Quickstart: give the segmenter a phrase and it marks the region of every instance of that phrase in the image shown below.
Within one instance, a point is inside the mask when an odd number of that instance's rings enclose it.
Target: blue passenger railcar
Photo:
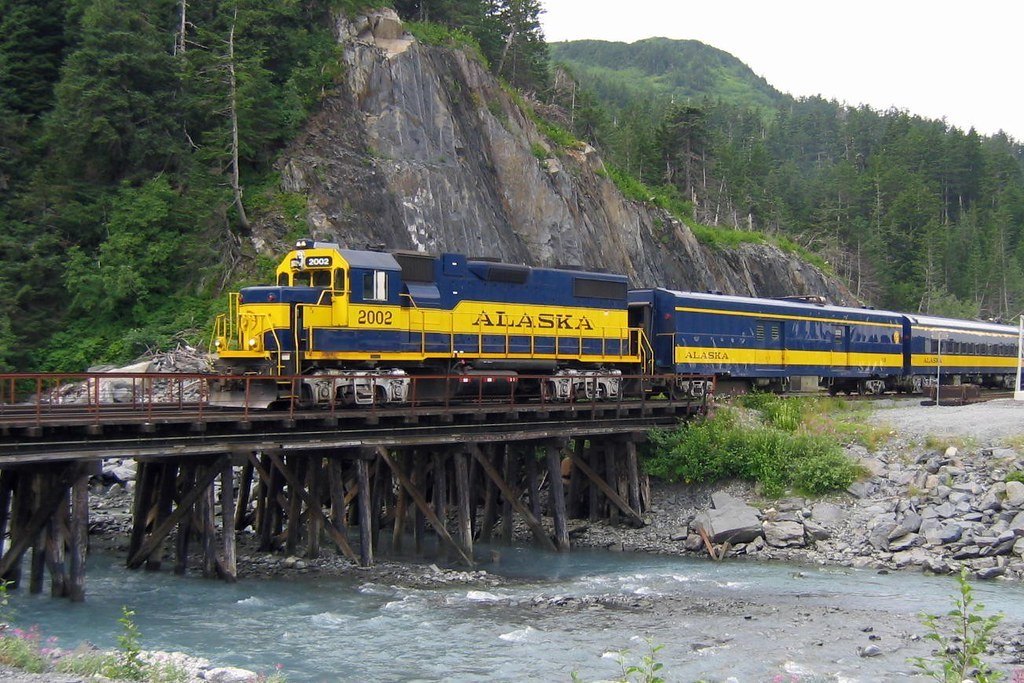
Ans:
[[[643,324],[651,341],[658,372],[715,374],[720,386],[731,381],[773,389],[785,389],[791,376],[817,376],[829,389],[876,393],[896,387],[904,371],[904,318],[896,313],[831,306],[794,301],[680,292],[660,288],[631,291],[629,302],[633,324]]]
[[[973,383],[993,387],[1013,388],[1016,378],[1019,329],[1008,325],[916,315],[906,315],[909,332],[908,355],[908,370],[916,386],[934,383],[936,376],[945,384]]]

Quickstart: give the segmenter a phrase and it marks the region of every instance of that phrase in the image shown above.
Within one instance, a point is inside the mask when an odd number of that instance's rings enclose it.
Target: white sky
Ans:
[[[1024,0],[644,0],[540,0],[545,11],[540,17],[547,42],[593,39],[628,42],[650,37],[695,39],[734,55],[779,90],[797,96],[819,95],[855,106],[862,104],[883,110],[894,107],[928,118],[943,119],[965,131],[973,125],[980,134],[992,134],[1001,129],[1024,142]]]

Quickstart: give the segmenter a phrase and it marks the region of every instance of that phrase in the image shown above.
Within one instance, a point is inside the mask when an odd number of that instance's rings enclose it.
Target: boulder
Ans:
[[[1013,517],[1009,523],[1009,529],[1019,529],[1024,530],[1024,512],[1019,512]]]
[[[837,523],[844,515],[843,509],[833,503],[823,502],[819,502],[814,505],[811,510],[811,518],[813,521],[823,525],[831,525]]]
[[[204,675],[205,680],[211,683],[252,683],[258,680],[259,676],[255,673],[251,671],[234,667],[219,667],[207,670]]]
[[[920,566],[925,567],[929,566],[929,562],[933,559],[929,552],[921,548],[912,548],[894,553],[892,560],[896,567],[901,568],[909,566]]]
[[[899,552],[923,546],[925,542],[925,538],[917,533],[908,533],[888,541],[888,549],[893,552]]]
[[[869,497],[876,488],[874,484],[866,481],[859,482],[855,482],[848,487],[847,492],[854,497],[861,499]]]
[[[808,541],[817,541],[826,540],[831,537],[831,533],[824,527],[811,520],[807,520],[803,524],[806,537]]]
[[[865,469],[871,477],[880,477],[885,475],[887,470],[885,465],[880,459],[869,457],[863,457],[859,459],[859,465]]]
[[[897,538],[906,534],[919,532],[922,522],[922,516],[914,512],[908,512],[899,521],[897,526],[890,534],[889,539]]]
[[[877,550],[888,550],[889,546],[889,534],[898,526],[893,522],[884,522],[873,527],[868,533],[867,540],[870,545]]]
[[[771,521],[763,523],[763,531],[765,540],[768,545],[774,547],[801,547],[805,545],[805,531],[802,523],[791,521]]]
[[[994,566],[980,569],[975,573],[975,578],[983,580],[987,580],[996,578],[1005,574],[1006,568],[1002,566]]]
[[[930,544],[937,545],[945,545],[959,541],[963,533],[963,529],[958,524],[950,522],[941,525],[934,529],[930,529],[924,533],[926,539]]]
[[[133,460],[116,460],[103,463],[102,474],[103,478],[107,481],[123,484],[136,479],[137,471],[137,463]]]
[[[1018,508],[1024,505],[1024,483],[1016,481],[1007,481],[1005,491],[1006,495],[1005,502],[1008,506]]]
[[[761,524],[756,509],[748,505],[743,501],[724,492],[719,491],[712,494],[712,501],[714,508],[699,514],[692,523],[695,529],[704,529],[715,543],[748,543],[762,534]]]

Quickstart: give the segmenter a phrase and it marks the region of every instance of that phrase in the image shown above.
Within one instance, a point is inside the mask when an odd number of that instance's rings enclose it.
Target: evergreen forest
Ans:
[[[656,39],[627,46],[589,41],[548,46],[540,28],[540,0],[278,0],[207,0],[0,0],[0,370],[80,371],[97,362],[122,362],[178,342],[204,340],[224,290],[257,279],[267,266],[244,247],[259,215],[296,201],[280,191],[273,161],[343,74],[330,15],[390,3],[420,40],[469,44],[494,74],[554,115],[556,126],[600,148],[619,187],[644,189],[640,196],[669,198],[665,206],[693,221],[755,241],[765,234],[789,241],[818,256],[860,296],[873,305],[954,315],[1010,318],[1024,307],[1024,149],[1006,135],[986,137],[900,111],[879,112],[812,98],[797,100],[778,92],[731,56],[698,43]]]
[[[699,42],[654,38],[627,44],[585,40],[551,45],[557,98],[571,113],[569,119],[576,134],[597,142],[608,161],[629,177],[683,198],[698,223],[743,231],[752,239],[774,234],[816,255],[866,304],[899,310],[967,318],[1013,319],[1024,309],[1024,146],[1006,134],[984,136],[904,111],[852,107],[818,97],[794,98],[779,92],[731,55]]]

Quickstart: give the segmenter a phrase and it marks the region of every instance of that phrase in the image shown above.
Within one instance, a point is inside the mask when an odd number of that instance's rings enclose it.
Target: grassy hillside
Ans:
[[[567,66],[583,87],[589,89],[606,105],[624,109],[638,98],[655,98],[666,102],[693,100],[708,97],[743,106],[773,108],[785,97],[742,62],[728,53],[694,40],[674,40],[663,38],[651,38],[630,43],[585,40],[550,44],[550,53],[553,62]]]

